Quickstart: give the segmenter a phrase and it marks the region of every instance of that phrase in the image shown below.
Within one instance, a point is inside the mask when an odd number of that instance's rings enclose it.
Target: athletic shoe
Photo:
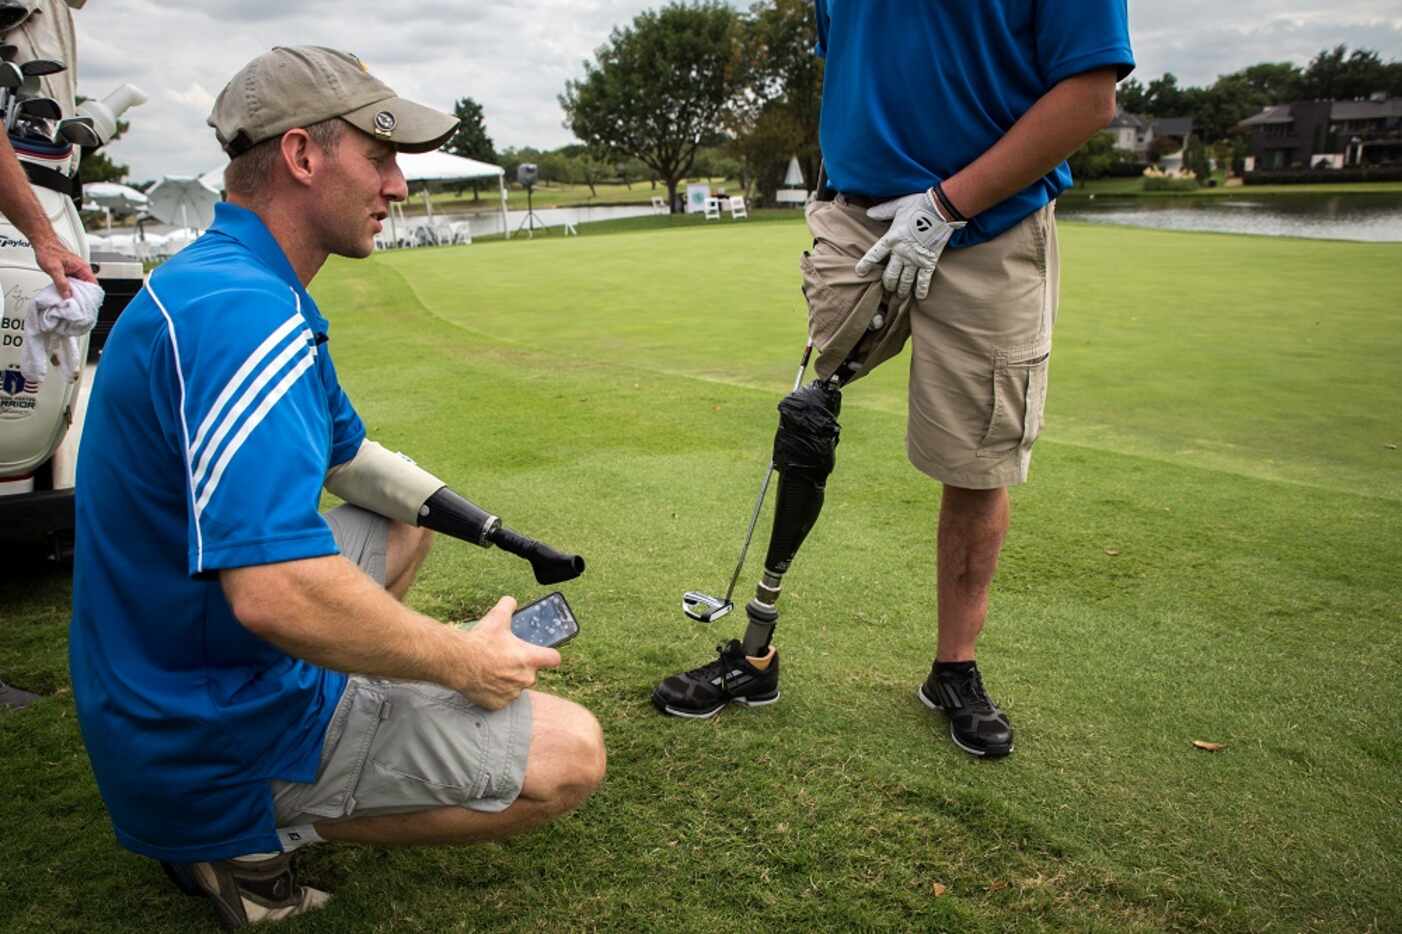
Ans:
[[[717,646],[718,658],[709,664],[665,679],[652,693],[652,703],[662,713],[680,717],[701,719],[710,718],[731,702],[747,706],[761,706],[776,702],[781,695],[778,688],[779,666],[778,652],[774,650],[770,664],[763,670],[756,668],[748,661],[738,640]]]
[[[326,904],[331,896],[323,891],[296,884],[292,873],[290,853],[282,853],[265,859],[256,860],[231,860],[185,864],[162,863],[162,867],[174,883],[188,894],[205,894],[211,899],[225,928],[232,929],[252,924],[276,921],[315,910]]]
[[[12,687],[0,680],[0,707],[16,709],[27,707],[39,698],[39,695]]]
[[[1013,732],[1008,718],[987,694],[976,665],[964,671],[940,670],[935,666],[926,681],[917,691],[918,698],[930,709],[942,711],[950,721],[950,738],[960,748],[972,755],[991,758],[1005,756],[1013,752]]]

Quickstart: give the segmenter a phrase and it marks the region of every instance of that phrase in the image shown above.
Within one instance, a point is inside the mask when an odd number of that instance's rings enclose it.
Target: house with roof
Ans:
[[[1150,124],[1148,120],[1117,106],[1116,114],[1104,131],[1113,137],[1115,149],[1130,153],[1142,161],[1146,156],[1151,136]]]
[[[1293,168],[1339,168],[1402,162],[1402,98],[1388,98],[1377,95],[1366,101],[1303,101],[1269,106],[1237,124],[1238,130],[1249,134],[1252,168],[1259,170],[1281,170]]]

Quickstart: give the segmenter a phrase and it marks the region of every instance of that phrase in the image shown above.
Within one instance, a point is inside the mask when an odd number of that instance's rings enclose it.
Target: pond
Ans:
[[[1057,204],[1058,219],[1174,230],[1207,231],[1293,237],[1402,243],[1402,193],[1352,194],[1251,195],[1248,189],[1239,194],[1199,197],[1188,196],[1067,198]]]

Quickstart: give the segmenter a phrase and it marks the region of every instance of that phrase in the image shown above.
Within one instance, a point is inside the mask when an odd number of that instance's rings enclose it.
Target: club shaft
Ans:
[[[758,519],[773,475],[774,467],[772,458],[765,471],[763,480],[755,503],[737,564],[728,585],[724,598],[726,603],[731,603],[733,592],[743,567]],[[799,365],[792,392],[800,388],[805,371],[811,355],[812,345],[811,339],[806,345]]]

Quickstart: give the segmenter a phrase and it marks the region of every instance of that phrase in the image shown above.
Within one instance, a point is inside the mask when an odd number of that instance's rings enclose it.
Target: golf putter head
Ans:
[[[734,606],[732,601],[720,598],[698,591],[685,592],[682,598],[682,608],[685,615],[692,620],[703,623],[711,623],[730,613]]]
[[[21,87],[24,80],[24,76],[20,68],[13,63],[7,61],[0,64],[0,88],[13,91]]]

